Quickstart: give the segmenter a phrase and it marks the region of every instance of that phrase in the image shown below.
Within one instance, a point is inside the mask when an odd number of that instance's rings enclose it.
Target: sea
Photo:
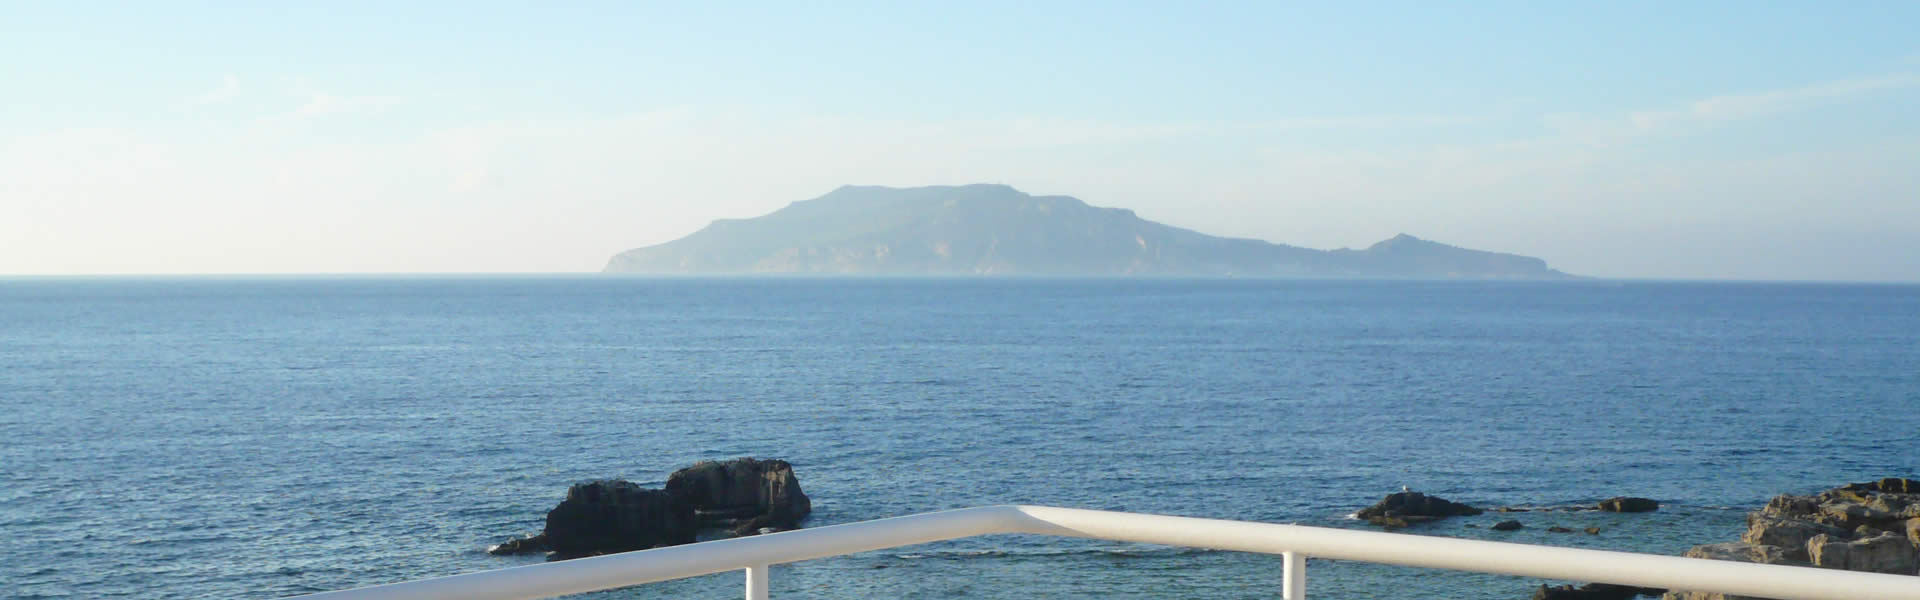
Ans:
[[[610,477],[659,487],[671,471],[701,460],[749,456],[790,460],[815,508],[808,528],[977,505],[1020,503],[1362,529],[1350,514],[1404,487],[1479,506],[1568,507],[1626,494],[1660,501],[1652,514],[1540,511],[1456,518],[1406,529],[1407,533],[1669,554],[1739,536],[1745,514],[1772,497],[1890,476],[1920,477],[1920,286],[1606,281],[1538,283],[1112,279],[635,278],[606,276],[380,277],[0,278],[0,598],[268,598],[539,563],[539,556],[490,557],[488,546],[535,531],[571,483]],[[1279,557],[1090,540],[997,535],[775,566],[770,590],[781,598],[1277,598]],[[1543,580],[1317,560],[1306,571],[1313,598],[1527,598]],[[737,572],[580,596],[586,598],[740,598],[743,577]],[[1487,526],[1511,517],[1526,528],[1498,533]]]

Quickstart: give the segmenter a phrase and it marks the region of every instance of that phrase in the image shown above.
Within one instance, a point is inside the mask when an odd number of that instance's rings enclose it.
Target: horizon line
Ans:
[[[944,279],[961,280],[1103,280],[1323,282],[1539,283],[1554,284],[1611,283],[1774,284],[1847,285],[1920,285],[1920,279],[1891,280],[1688,278],[1611,277],[1571,275],[1564,279],[1410,277],[1283,277],[1261,276],[1147,275],[974,274],[954,273],[912,274],[854,273],[790,273],[784,272],[696,274],[613,273],[601,271],[450,271],[446,272],[284,272],[126,273],[0,274],[0,280],[163,279],[332,279],[561,278],[565,277],[623,279],[694,280],[732,280],[753,279],[776,280]]]

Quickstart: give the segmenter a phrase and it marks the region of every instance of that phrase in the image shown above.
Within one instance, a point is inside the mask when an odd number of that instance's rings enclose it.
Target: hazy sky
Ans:
[[[1463,246],[1540,256],[1562,270],[1596,276],[1920,281],[1920,2],[1396,3],[908,3],[459,3],[0,2],[0,274],[596,271],[613,252],[687,235],[714,218],[755,216],[846,184],[913,185],[993,182],[1135,210],[1143,217],[1205,232],[1325,248],[1366,245],[1400,232]]]

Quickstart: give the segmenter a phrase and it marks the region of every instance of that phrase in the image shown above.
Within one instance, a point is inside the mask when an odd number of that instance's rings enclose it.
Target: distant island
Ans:
[[[1151,276],[1557,280],[1574,278],[1536,258],[1461,248],[1402,234],[1364,249],[1317,250],[1257,240],[1216,237],[1139,218],[1129,209],[1095,207],[1068,196],[1033,196],[1001,184],[899,188],[849,185],[757,218],[719,220],[684,238],[613,255],[603,271],[611,273],[707,275],[717,274],[1027,275],[1042,276]]]

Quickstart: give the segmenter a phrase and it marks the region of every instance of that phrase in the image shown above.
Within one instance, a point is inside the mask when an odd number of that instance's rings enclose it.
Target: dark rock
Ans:
[[[620,480],[602,480],[577,484],[569,488],[566,499],[547,514],[545,537],[550,548],[562,557],[580,556],[637,550],[693,542],[696,528],[692,505],[681,501],[665,491],[644,489],[631,482]]]
[[[1416,492],[1409,491],[1390,494],[1374,505],[1358,512],[1355,516],[1375,524],[1387,527],[1403,527],[1409,524],[1453,516],[1467,516],[1483,514],[1481,509]]]
[[[1571,585],[1555,586],[1551,587],[1543,585],[1532,596],[1533,600],[1628,600],[1637,596],[1645,596],[1658,597],[1667,591],[1660,589],[1600,583],[1592,583],[1576,587]]]
[[[1496,512],[1508,513],[1513,512],[1530,512],[1532,509],[1515,507],[1500,507],[1493,509]]]
[[[491,554],[516,554],[551,551],[556,559],[645,549],[694,542],[696,532],[703,527],[730,527],[735,535],[753,535],[792,529],[811,512],[811,501],[802,491],[790,464],[784,461],[742,458],[724,462],[704,461],[672,473],[663,490],[649,490],[624,480],[605,480],[580,483],[569,487],[566,499],[548,513],[544,533],[510,541],[488,549]]]
[[[1875,487],[1879,492],[1913,494],[1920,494],[1920,482],[1912,479],[1900,478],[1885,478],[1875,483]]]
[[[1501,531],[1508,531],[1517,530],[1523,528],[1523,524],[1516,520],[1508,520],[1497,523],[1491,527],[1492,530]]]
[[[512,555],[538,553],[544,553],[551,550],[543,533],[526,537],[513,539],[492,547],[487,550],[490,555]]]
[[[1569,528],[1561,526],[1552,526],[1547,529],[1547,531],[1555,533],[1570,533],[1575,531]]]
[[[810,499],[804,494],[790,464],[782,460],[740,458],[723,462],[705,461],[674,472],[666,481],[666,492],[696,510],[702,524],[710,526],[731,526],[736,535],[753,535],[763,529],[785,530],[795,528],[811,511]]]
[[[1637,512],[1647,512],[1657,510],[1659,504],[1655,501],[1650,499],[1633,497],[1615,497],[1600,502],[1597,507],[1603,511],[1632,513]]]
[[[1377,515],[1379,516],[1367,517],[1368,522],[1389,529],[1397,529],[1406,527],[1410,525],[1408,521],[1401,517],[1396,515]]]
[[[1602,531],[1600,527],[1588,527],[1583,531],[1587,534],[1592,535],[1597,535]]]

